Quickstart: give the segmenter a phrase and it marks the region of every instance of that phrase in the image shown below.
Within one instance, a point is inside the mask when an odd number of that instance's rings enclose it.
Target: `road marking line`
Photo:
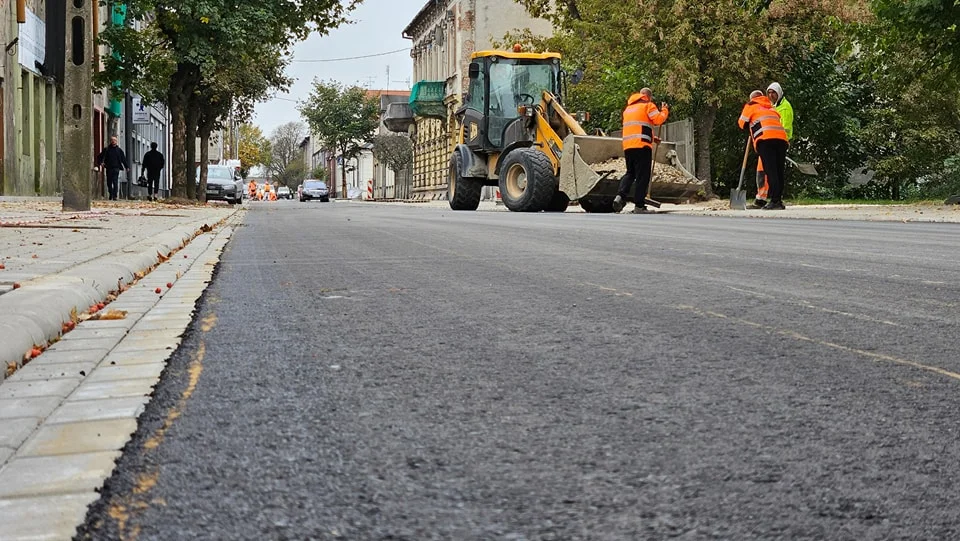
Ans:
[[[953,372],[942,368],[894,356],[872,352],[806,336],[793,331],[784,330],[762,324],[716,312],[705,310],[689,305],[676,305],[677,309],[693,313],[698,315],[714,317],[720,319],[725,319],[797,340],[811,343],[834,349],[867,357],[879,361],[884,361],[928,371],[960,381],[960,373]]]
[[[821,311],[827,313],[849,317],[855,319],[891,326],[902,327],[902,325],[891,321],[874,318],[868,315],[851,313],[827,308],[815,305],[805,300],[795,301],[785,301],[791,304],[797,306]],[[768,294],[752,291],[731,286],[725,286],[728,288],[735,291],[760,298],[773,299],[777,298]]]

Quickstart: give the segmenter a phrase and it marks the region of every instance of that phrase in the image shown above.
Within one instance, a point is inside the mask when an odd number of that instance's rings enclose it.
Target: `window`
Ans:
[[[502,143],[502,131],[511,121],[519,116],[518,105],[539,103],[544,90],[554,91],[555,68],[552,64],[505,60],[500,59],[490,65],[490,81],[488,138],[493,145],[498,146]]]
[[[483,71],[481,70],[477,77],[469,81],[468,94],[465,106],[482,113],[485,109],[485,90],[484,86],[485,78]]]

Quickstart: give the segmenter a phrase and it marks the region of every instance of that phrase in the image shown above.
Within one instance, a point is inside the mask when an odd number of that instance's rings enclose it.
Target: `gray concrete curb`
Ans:
[[[46,344],[61,334],[62,324],[70,320],[72,309],[82,312],[92,305],[105,299],[110,292],[117,289],[118,281],[127,284],[134,280],[136,273],[145,271],[159,262],[158,253],[165,255],[190,241],[202,225],[215,225],[208,220],[199,219],[156,235],[134,245],[73,267],[55,275],[41,277],[24,283],[21,288],[0,296],[0,337],[0,382],[5,378],[5,370],[8,363],[21,361],[24,355],[36,344]],[[222,218],[228,220],[238,209]]]

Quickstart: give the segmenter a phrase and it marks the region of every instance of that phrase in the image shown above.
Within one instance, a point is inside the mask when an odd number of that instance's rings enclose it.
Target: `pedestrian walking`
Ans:
[[[780,115],[768,97],[761,90],[755,90],[750,95],[750,100],[744,107],[738,122],[740,129],[748,129],[755,149],[763,162],[769,187],[769,199],[762,208],[766,210],[781,210],[785,209],[782,199],[784,188],[784,178],[787,147],[788,149],[787,133],[782,124]]]
[[[104,148],[98,158],[97,165],[105,171],[109,198],[112,202],[117,200],[119,183],[119,175],[121,170],[125,170],[129,176],[130,170],[129,162],[123,151],[118,145],[118,137],[112,136],[108,147]]]
[[[788,144],[792,140],[793,136],[793,128],[794,112],[791,103],[786,99],[781,84],[774,82],[767,87],[767,96],[777,111],[780,115],[783,127],[786,131]],[[763,208],[767,201],[769,193],[769,183],[765,173],[762,158],[758,162],[756,178],[757,184],[757,195],[754,203],[747,208],[758,209]]]
[[[651,178],[651,168],[653,157],[654,127],[663,124],[669,116],[669,109],[666,103],[661,103],[660,110],[653,102],[650,88],[644,88],[630,96],[623,114],[623,148],[628,172],[621,178],[618,193],[613,203],[614,212],[621,212],[633,185],[636,184],[634,213],[640,214],[654,212],[646,208],[645,200]]]
[[[151,150],[146,153],[143,158],[142,166],[146,173],[148,193],[148,199],[154,202],[159,194],[159,185],[162,171],[165,164],[164,156],[157,149],[158,145],[155,141],[150,144]]]

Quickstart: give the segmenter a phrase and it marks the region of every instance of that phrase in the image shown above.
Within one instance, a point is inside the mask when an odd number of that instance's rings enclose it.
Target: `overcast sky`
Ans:
[[[291,121],[302,121],[295,102],[307,98],[313,79],[336,80],[346,84],[354,84],[373,89],[408,89],[407,81],[412,75],[412,61],[408,51],[370,58],[332,62],[308,62],[312,60],[321,60],[371,55],[408,48],[411,42],[402,38],[402,31],[425,4],[427,0],[366,0],[352,15],[353,24],[334,29],[326,36],[312,36],[295,47],[293,59],[287,69],[287,74],[295,80],[289,92],[256,106],[253,122],[268,136],[278,125]],[[387,80],[388,65],[391,81]]]

